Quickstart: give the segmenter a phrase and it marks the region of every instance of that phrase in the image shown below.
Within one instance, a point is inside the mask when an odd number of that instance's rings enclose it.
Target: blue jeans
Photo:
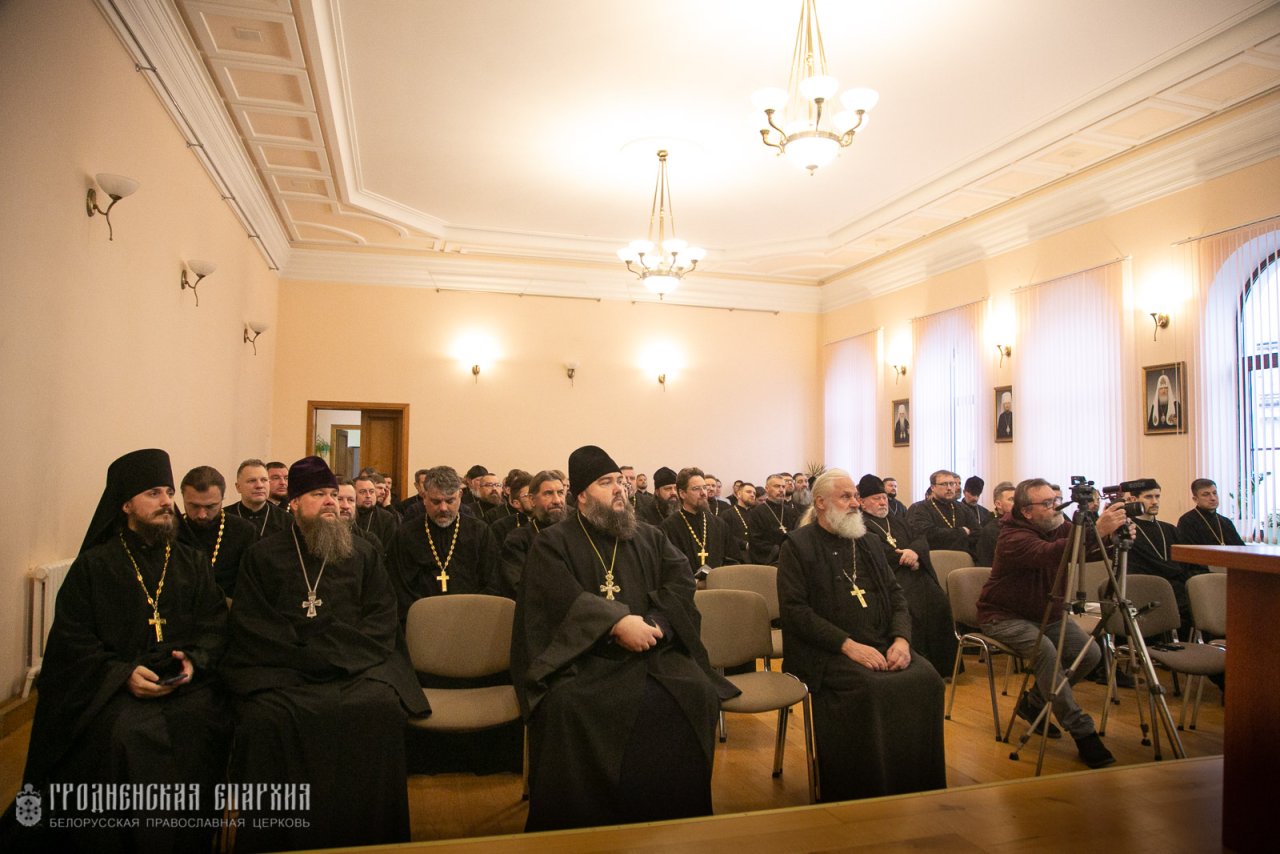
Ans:
[[[984,624],[981,628],[984,633],[1008,646],[1030,663],[1035,677],[1035,684],[1032,689],[1032,707],[1037,710],[1044,704],[1051,689],[1061,681],[1063,673],[1059,660],[1071,663],[1087,644],[1088,650],[1072,677],[1073,684],[1092,672],[1100,660],[1101,652],[1089,636],[1074,621],[1067,619],[1062,654],[1055,654],[1055,645],[1062,622],[1054,622],[1047,626],[1037,649],[1036,640],[1039,630],[1039,624],[1020,619],[1009,619],[994,623]],[[1092,718],[1077,705],[1069,684],[1064,683],[1054,699],[1052,710],[1060,725],[1076,739],[1096,732]]]

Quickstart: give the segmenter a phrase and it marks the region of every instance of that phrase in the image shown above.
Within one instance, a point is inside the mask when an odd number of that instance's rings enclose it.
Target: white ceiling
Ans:
[[[882,95],[866,129],[835,162],[810,176],[763,146],[751,118],[750,94],[764,85],[785,85],[800,3],[796,0],[175,0],[195,59],[205,66],[294,250],[356,251],[404,266],[407,258],[468,257],[491,277],[503,263],[587,266],[618,276],[612,250],[645,232],[659,137],[672,152],[669,170],[680,236],[711,250],[698,275],[764,285],[818,285],[852,277],[902,247],[1135,150],[1156,150],[1169,135],[1280,87],[1280,7],[1255,0],[819,0],[818,11],[832,73],[846,86],[870,85]]]

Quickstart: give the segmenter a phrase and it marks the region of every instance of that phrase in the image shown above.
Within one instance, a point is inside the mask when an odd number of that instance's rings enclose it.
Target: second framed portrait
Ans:
[[[994,441],[999,442],[1011,442],[1013,438],[1013,419],[1012,386],[1001,386],[994,389],[995,420],[995,432]]]
[[[905,447],[910,445],[910,424],[909,415],[910,403],[909,399],[892,400],[892,434],[894,447]]]
[[[1186,433],[1186,424],[1184,402],[1186,397],[1185,374],[1185,362],[1143,367],[1144,434],[1150,435]]]

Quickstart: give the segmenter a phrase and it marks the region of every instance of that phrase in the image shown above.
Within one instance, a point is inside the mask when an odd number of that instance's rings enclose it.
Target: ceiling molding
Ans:
[[[146,79],[211,178],[251,237],[255,237],[267,263],[279,268],[287,264],[291,249],[289,239],[270,197],[268,196],[218,93],[212,85],[183,21],[170,3],[158,3],[153,0],[95,0],[100,9],[141,71],[150,63],[155,72],[143,71]]]
[[[1109,216],[1280,155],[1280,97],[1251,109],[1246,105],[1200,132],[1088,172],[1067,181],[1050,192],[1019,201],[952,227],[946,232],[881,259],[871,261],[849,275],[822,286],[822,310],[826,312],[895,291],[965,265],[1017,249],[1057,233]]]

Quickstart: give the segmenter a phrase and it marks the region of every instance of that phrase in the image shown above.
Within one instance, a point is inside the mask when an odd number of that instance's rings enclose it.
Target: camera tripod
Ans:
[[[1110,654],[1103,637],[1117,617],[1122,623],[1115,629],[1127,637],[1131,668],[1140,675],[1147,688],[1146,701],[1152,724],[1149,728],[1140,698],[1138,709],[1144,745],[1153,744],[1155,761],[1163,759],[1159,732],[1164,729],[1176,759],[1186,755],[1165,698],[1165,691],[1159,680],[1137,621],[1139,616],[1155,607],[1157,602],[1139,608],[1124,596],[1128,554],[1133,539],[1123,527],[1117,539],[1117,558],[1114,566],[1103,548],[1102,561],[1108,576],[1105,592],[1101,595],[1102,617],[1089,636],[1091,642],[1098,643],[1104,654]],[[1085,535],[1090,531],[1096,532],[1094,514],[1081,509],[1074,514],[1070,542],[1060,561],[1036,639],[1037,652],[1048,627],[1055,603],[1066,603],[1067,591],[1073,591],[1074,602],[1083,602],[1089,596],[1081,589],[1086,559]],[[1035,732],[1041,733],[1035,776],[1041,774],[1048,734],[1047,719],[1056,697],[1070,682],[1088,651],[1090,643],[1086,642],[1068,668],[1056,679],[1044,704],[1009,756],[1014,761]],[[1059,626],[1055,655],[1059,655],[1065,641],[1067,612],[1064,608]],[[1107,705],[1115,694],[1114,669],[1108,667]],[[1019,701],[1026,695],[1031,672],[1024,672]],[[1008,743],[1016,716],[1009,721],[1004,740]],[[1104,731],[1108,708],[1104,708],[1100,734]]]

